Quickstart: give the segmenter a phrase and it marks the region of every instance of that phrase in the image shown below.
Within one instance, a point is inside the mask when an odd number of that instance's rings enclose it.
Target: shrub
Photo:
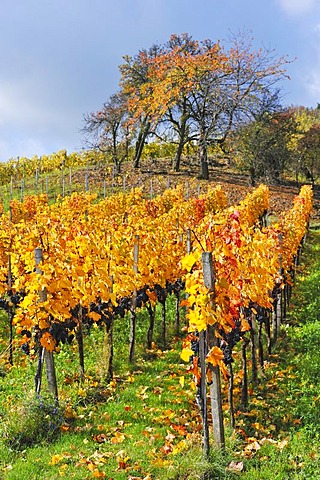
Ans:
[[[11,448],[17,450],[21,450],[27,447],[44,442],[52,442],[60,433],[60,428],[63,422],[63,415],[62,410],[57,403],[54,398],[50,397],[36,396],[24,405],[17,408],[12,414],[4,427],[5,431],[4,435],[7,445]]]

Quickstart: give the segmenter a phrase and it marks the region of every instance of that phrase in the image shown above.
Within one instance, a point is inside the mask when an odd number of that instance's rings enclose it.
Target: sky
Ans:
[[[254,48],[274,49],[277,56],[287,55],[292,62],[286,67],[290,79],[281,82],[284,105],[302,105],[315,108],[320,101],[320,0],[0,0],[0,161],[6,161],[12,158],[49,154],[65,149],[70,153],[84,148],[82,130],[84,114],[99,110],[112,94],[117,92],[120,77],[118,67],[123,61],[124,54],[134,56],[142,49],[167,42],[171,34],[187,33],[197,40],[209,39],[224,42],[230,33],[248,31],[254,40]]]

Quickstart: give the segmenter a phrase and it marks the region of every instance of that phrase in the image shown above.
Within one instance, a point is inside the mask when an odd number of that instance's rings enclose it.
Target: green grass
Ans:
[[[202,478],[205,472],[215,472],[219,479],[231,454],[214,452],[210,466],[203,461],[201,443],[201,421],[194,400],[194,391],[190,388],[187,374],[179,356],[181,345],[179,339],[173,339],[173,323],[168,322],[168,334],[171,339],[170,346],[164,352],[156,347],[148,353],[144,347],[148,320],[146,312],[142,312],[138,318],[136,360],[134,365],[128,364],[128,318],[120,319],[115,323],[115,376],[110,384],[105,384],[102,345],[103,331],[98,328],[92,328],[85,338],[86,360],[86,376],[83,382],[79,381],[77,351],[75,346],[64,346],[59,354],[55,356],[58,376],[60,403],[66,414],[61,434],[51,442],[42,435],[40,425],[38,438],[34,439],[33,410],[25,407],[33,397],[33,379],[37,362],[26,358],[19,351],[15,351],[15,365],[11,368],[2,363],[3,375],[0,379],[0,409],[2,418],[0,448],[0,478],[4,480],[19,479],[61,478],[90,479],[105,474],[106,478],[122,479],[133,478],[171,479],[186,478],[193,479]],[[22,438],[30,439],[29,446],[25,441],[20,447],[14,442],[8,440],[16,432]],[[157,327],[155,333],[155,341],[160,343],[160,310],[157,315]],[[173,299],[168,298],[169,316],[173,316],[174,304]],[[3,339],[6,335],[5,318],[2,322]],[[182,387],[181,377],[185,377],[185,383]]]
[[[314,230],[310,236],[295,287],[289,314],[286,323],[283,327],[282,336],[276,349],[275,356],[266,372],[267,380],[260,386],[256,396],[252,398],[251,411],[257,410],[257,414],[250,417],[240,416],[238,420],[242,420],[246,429],[257,421],[263,423],[266,428],[264,432],[251,431],[262,447],[249,456],[245,463],[245,471],[240,478],[262,480],[271,478],[276,480],[297,479],[305,479],[312,480],[320,478],[320,370],[320,358],[319,354],[320,340],[320,232]]]
[[[35,415],[33,388],[36,361],[26,357],[16,347],[13,367],[7,366],[5,353],[0,356],[0,480],[86,479],[103,478],[112,479],[193,480],[270,479],[275,480],[320,478],[320,358],[319,354],[320,340],[320,291],[320,232],[314,231],[311,235],[304,254],[304,263],[300,266],[289,315],[284,325],[276,349],[266,362],[265,377],[260,376],[259,386],[251,393],[249,408],[240,412],[236,390],[236,432],[230,431],[227,410],[225,420],[227,441],[225,450],[220,452],[212,448],[209,460],[203,461],[201,445],[201,422],[186,368],[179,356],[182,342],[174,337],[173,324],[174,300],[168,298],[168,336],[170,341],[166,351],[161,351],[160,309],[157,313],[154,350],[148,352],[144,349],[149,316],[144,310],[138,315],[136,359],[134,365],[128,364],[128,318],[116,320],[114,334],[114,379],[109,385],[104,378],[103,331],[94,327],[85,337],[86,371],[84,382],[79,381],[77,346],[64,346],[55,357],[58,375],[60,404],[65,416],[60,435],[50,439],[43,435],[43,426],[48,420],[41,410]],[[5,316],[0,319],[0,353],[5,351],[8,332]],[[19,435],[22,431],[28,433],[27,442],[22,445],[8,443],[8,439]],[[233,465],[238,466],[241,471],[237,474]]]

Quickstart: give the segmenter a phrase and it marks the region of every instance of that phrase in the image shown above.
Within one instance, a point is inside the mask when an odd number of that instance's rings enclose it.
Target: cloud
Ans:
[[[318,65],[311,71],[307,77],[307,81],[305,83],[305,87],[312,101],[315,105],[320,102],[320,63],[318,63]]]
[[[293,15],[297,15],[306,13],[310,12],[313,8],[317,6],[317,0],[278,0],[280,7],[284,10],[286,14]]]

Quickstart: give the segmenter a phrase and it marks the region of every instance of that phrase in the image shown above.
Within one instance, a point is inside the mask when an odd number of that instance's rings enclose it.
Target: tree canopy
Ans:
[[[179,171],[181,159],[187,145],[192,145],[197,151],[201,178],[208,178],[208,147],[215,144],[224,145],[231,139],[239,138],[240,143],[237,151],[242,157],[241,165],[251,173],[252,178],[266,172],[276,180],[293,159],[292,152],[294,148],[296,157],[302,158],[309,162],[308,173],[313,179],[317,176],[316,157],[306,153],[311,146],[317,152],[316,132],[319,126],[308,118],[307,124],[302,126],[305,119],[301,113],[299,120],[297,111],[284,112],[280,99],[279,82],[287,77],[286,67],[289,62],[287,57],[277,55],[275,51],[264,48],[254,49],[253,40],[246,31],[230,35],[227,41],[196,40],[186,33],[172,35],[166,43],[154,45],[140,51],[133,57],[126,55],[119,67],[120,73],[119,92],[111,96],[99,111],[84,116],[84,130],[91,145],[109,153],[118,170],[123,160],[131,158],[135,167],[139,167],[144,146],[147,140],[156,138],[176,144],[176,152],[172,162],[173,169]],[[247,161],[243,161],[244,151],[247,155]],[[241,142],[242,134],[247,137]]]

